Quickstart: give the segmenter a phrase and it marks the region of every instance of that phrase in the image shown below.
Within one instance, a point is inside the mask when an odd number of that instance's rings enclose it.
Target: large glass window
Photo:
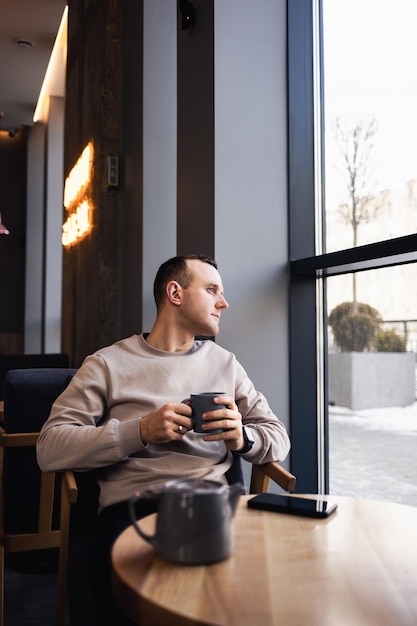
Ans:
[[[417,42],[413,30],[417,15],[417,4],[412,0],[303,0],[288,2],[289,116],[289,186],[291,283],[291,339],[292,465],[301,491],[324,491],[417,504],[417,476],[415,468],[415,448],[417,439],[416,366],[417,342],[417,131],[417,76],[413,67],[417,52]]]
[[[415,35],[415,26],[417,19],[417,3],[413,0],[323,0],[323,45],[326,183],[325,187],[327,238],[327,252],[414,233],[417,229],[417,86],[415,63],[417,56],[417,39]]]
[[[412,288],[417,282],[417,264],[409,264],[327,278],[327,303],[330,321],[328,350],[329,448],[330,460],[329,467],[330,493],[396,501],[417,506],[417,466],[415,462],[417,447],[416,359],[417,347],[417,290]],[[358,313],[354,313],[351,303],[353,278],[356,282]]]
[[[387,1],[367,0],[323,0],[323,63],[324,73],[326,252],[340,250],[415,233],[417,228],[417,79],[414,68],[417,46],[414,28],[417,16],[417,4],[412,0]],[[416,377],[417,307],[417,266],[413,264],[343,275],[327,279],[327,309],[329,317],[328,399],[330,404],[329,413],[330,491],[417,504],[417,471],[414,464],[417,429]]]

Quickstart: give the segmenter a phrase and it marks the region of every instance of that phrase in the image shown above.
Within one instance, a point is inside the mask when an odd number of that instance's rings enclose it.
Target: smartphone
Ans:
[[[247,504],[249,508],[261,509],[275,512],[319,518],[326,518],[337,510],[337,503],[333,501],[327,501],[323,499],[315,499],[303,497],[293,497],[279,494],[267,493],[262,493],[248,500]]]

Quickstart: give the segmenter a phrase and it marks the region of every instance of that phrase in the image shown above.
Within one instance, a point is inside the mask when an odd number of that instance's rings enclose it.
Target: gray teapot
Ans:
[[[244,493],[242,484],[230,486],[213,481],[196,479],[176,479],[165,483],[161,491],[157,492],[150,490],[130,500],[130,515],[132,523],[140,536],[152,545],[160,556],[168,560],[184,564],[207,564],[222,560],[229,556],[233,547],[233,528],[232,521],[240,495]],[[149,499],[158,500],[158,510],[155,535],[150,535],[144,532],[136,519],[135,510],[136,504]]]

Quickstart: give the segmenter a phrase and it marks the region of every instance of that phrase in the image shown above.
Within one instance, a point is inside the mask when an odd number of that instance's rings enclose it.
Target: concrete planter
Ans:
[[[329,402],[338,406],[346,407],[355,410],[396,406],[408,406],[416,401],[415,382],[415,354],[410,352],[393,353],[383,352],[354,352],[350,353],[329,354]]]

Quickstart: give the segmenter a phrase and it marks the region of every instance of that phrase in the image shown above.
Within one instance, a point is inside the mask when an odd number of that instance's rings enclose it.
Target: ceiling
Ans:
[[[0,0],[0,112],[4,113],[1,123],[1,130],[9,130],[17,129],[21,126],[32,126],[34,113],[40,91],[59,27],[63,12],[66,4],[66,0]],[[28,41],[34,44],[32,48],[21,48],[16,44],[16,40]],[[52,95],[65,95],[56,93]]]

